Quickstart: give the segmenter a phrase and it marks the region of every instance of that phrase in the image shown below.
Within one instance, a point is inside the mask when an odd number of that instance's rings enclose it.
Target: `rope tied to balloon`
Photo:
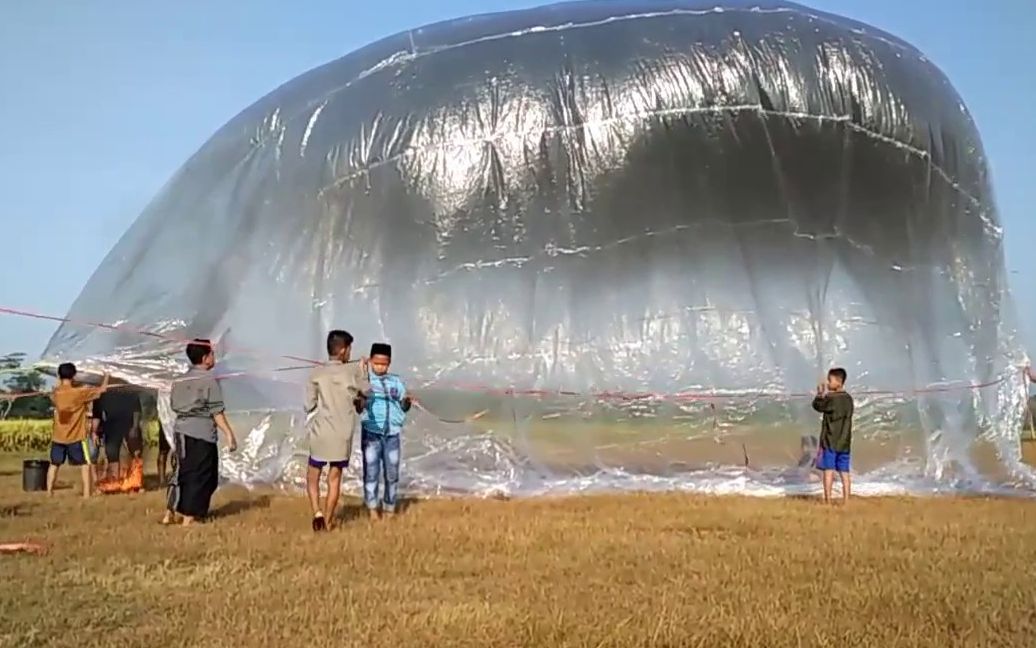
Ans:
[[[717,403],[724,400],[756,398],[810,398],[814,395],[810,392],[762,390],[718,391],[714,388],[707,390],[689,390],[672,393],[660,392],[630,392],[611,390],[595,390],[584,392],[568,390],[505,388],[467,384],[440,385],[463,391],[488,395],[577,398],[599,402],[667,402],[676,403],[705,402],[712,414],[714,430],[719,425]],[[84,321],[26,310],[0,306],[0,314],[8,315],[121,333],[131,333],[184,345],[196,341],[192,338],[162,333],[131,325]],[[224,380],[298,371],[322,365],[323,361],[292,355],[279,354],[266,350],[223,346],[223,350],[262,358],[287,360],[297,364],[256,371],[232,371],[216,376],[217,380]],[[1015,374],[1011,372],[994,379],[981,382],[964,382],[944,383],[906,390],[871,389],[854,391],[854,395],[878,397],[897,397],[984,389],[999,385],[1011,379]],[[465,425],[481,419],[489,413],[488,408],[460,417],[447,417],[436,413],[418,398],[413,398],[413,406],[442,423],[452,425]],[[10,410],[11,404],[15,399],[50,395],[46,390],[16,393],[0,393],[0,403],[6,404],[7,411],[0,409],[0,419]],[[1033,375],[1030,369],[1022,368],[1022,389],[1027,389],[1025,380]],[[133,387],[129,382],[109,385],[110,389]],[[184,376],[172,382],[195,380],[201,377]],[[215,347],[220,346],[219,342],[211,344]],[[426,383],[422,387],[427,387],[434,383]]]

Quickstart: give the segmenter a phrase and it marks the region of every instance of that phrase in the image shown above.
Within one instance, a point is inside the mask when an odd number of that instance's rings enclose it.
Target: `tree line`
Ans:
[[[26,354],[19,352],[0,355],[0,391],[4,394],[26,394],[45,391],[49,388],[49,377],[33,367],[26,366]],[[43,393],[11,400],[7,399],[0,401],[0,414],[8,418],[22,418],[43,419],[52,417],[52,405],[49,397]]]

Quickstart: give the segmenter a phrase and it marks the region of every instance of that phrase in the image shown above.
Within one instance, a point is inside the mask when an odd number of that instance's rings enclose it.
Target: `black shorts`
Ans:
[[[102,439],[106,458],[109,463],[118,463],[122,445],[124,440],[125,434],[124,430],[117,428],[109,428],[106,425],[102,432]]]
[[[123,442],[125,442],[130,455],[141,453],[143,445],[139,429],[130,423],[113,423],[105,422],[101,428],[106,457],[109,463],[118,462]]]
[[[167,438],[166,437],[163,429],[159,427],[158,438],[158,446],[160,454],[167,454],[170,452],[171,448]]]

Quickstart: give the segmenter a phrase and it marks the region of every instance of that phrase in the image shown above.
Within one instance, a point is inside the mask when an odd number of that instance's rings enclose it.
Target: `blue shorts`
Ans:
[[[821,449],[817,459],[816,465],[817,469],[825,471],[836,471],[842,473],[846,473],[850,472],[850,452],[838,452],[827,449]]]
[[[311,467],[321,469],[328,465],[332,468],[343,470],[347,468],[349,463],[349,459],[338,461],[325,461],[316,459],[310,456],[308,460],[308,465]]]
[[[86,440],[67,444],[52,442],[50,452],[50,463],[56,466],[63,465],[66,461],[73,466],[82,466],[90,463],[90,457],[91,453]]]

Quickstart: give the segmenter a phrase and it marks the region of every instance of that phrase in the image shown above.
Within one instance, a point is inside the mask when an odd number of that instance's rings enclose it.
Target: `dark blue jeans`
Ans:
[[[368,510],[376,510],[380,503],[385,511],[394,513],[397,505],[399,474],[401,454],[400,435],[386,435],[363,431],[362,438],[364,501]],[[383,500],[379,503],[379,487],[383,475],[385,488]]]

